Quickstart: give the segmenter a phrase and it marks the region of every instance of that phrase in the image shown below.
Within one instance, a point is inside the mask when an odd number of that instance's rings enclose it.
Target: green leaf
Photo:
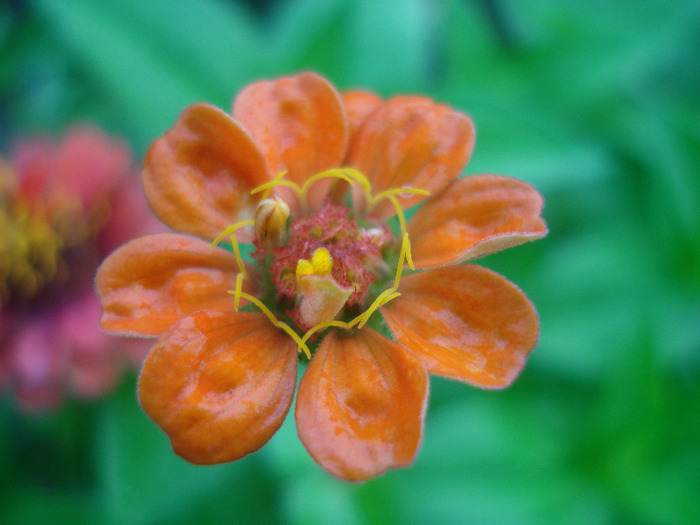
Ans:
[[[211,466],[198,466],[190,464],[175,455],[165,434],[140,410],[134,391],[134,386],[131,382],[120,393],[105,404],[101,416],[98,439],[98,467],[102,500],[101,505],[110,522],[120,524],[152,522],[167,523],[192,523],[201,513],[219,509],[227,513],[235,511],[239,517],[238,523],[258,523],[276,520],[278,510],[274,502],[274,485],[259,460],[254,454],[233,463]],[[261,506],[258,496],[268,497],[268,503]]]
[[[79,0],[70,3],[36,0],[36,4],[69,52],[84,65],[88,73],[119,106],[152,137],[170,127],[181,111],[191,103],[207,101],[227,107],[237,88],[248,80],[256,69],[262,49],[240,12],[213,1],[203,1],[196,4],[183,0],[170,1],[166,10],[161,3],[126,0],[116,3]]]

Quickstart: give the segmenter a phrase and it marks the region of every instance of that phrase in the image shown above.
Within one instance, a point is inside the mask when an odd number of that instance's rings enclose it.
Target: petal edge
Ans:
[[[407,348],[425,364],[429,373],[465,382],[478,387],[496,389],[509,386],[520,373],[530,352],[537,343],[539,331],[537,314],[532,304],[518,288],[500,275],[476,265],[462,265],[422,272],[404,277],[399,285],[402,296],[382,307],[381,312],[390,330],[398,342]]]
[[[296,348],[294,342],[284,333],[274,328],[263,314],[247,312],[243,313],[199,312],[178,322],[163,335],[145,361],[139,380],[138,393],[142,408],[170,437],[173,448],[178,455],[195,464],[212,464],[236,460],[258,449],[268,441],[281,425],[291,405],[296,377]]]
[[[428,378],[422,363],[397,344],[368,328],[363,329],[346,338],[337,331],[329,332],[311,361],[300,383],[295,413],[299,437],[309,453],[321,466],[335,476],[352,481],[361,481],[380,474],[388,469],[406,466],[413,461],[421,440],[428,389]]]
[[[229,311],[233,309],[233,299],[228,290],[234,289],[238,272],[236,261],[232,254],[220,248],[212,249],[210,244],[200,239],[183,235],[166,233],[152,235],[134,239],[113,252],[99,267],[95,280],[96,293],[100,296],[103,311],[100,325],[105,330],[129,335],[158,336],[180,318],[200,310],[214,310]],[[247,288],[250,281],[244,281]]]
[[[257,198],[249,194],[250,190],[271,178],[261,152],[246,131],[228,115],[216,107],[206,104],[196,104],[185,109],[173,127],[162,137],[156,140],[148,150],[144,164],[143,179],[144,191],[153,210],[162,221],[174,229],[212,240],[226,227],[240,218],[251,218]]]
[[[401,96],[388,99],[366,118],[356,134],[348,152],[347,163],[365,174],[371,183],[374,195],[384,190],[409,186],[436,194],[444,190],[461,172],[469,160],[474,146],[475,134],[472,121],[468,116],[424,97]],[[393,216],[396,212],[390,202],[382,201],[372,210],[362,210],[363,205],[357,204],[360,211],[371,212],[381,218]],[[426,196],[417,195],[398,199],[404,210],[424,200]],[[353,194],[358,203],[363,201],[360,190],[355,188]]]
[[[443,192],[426,202],[409,221],[408,227],[414,264],[418,269],[432,268],[472,260],[501,250],[544,237],[547,233],[547,227],[540,215],[543,205],[543,199],[536,190],[524,182],[508,177],[489,175],[473,175],[456,181]]]
[[[346,153],[349,133],[347,118],[339,94],[327,80],[317,74],[308,72],[269,81],[260,81],[249,85],[240,92],[233,102],[233,115],[260,145],[272,174],[276,175],[285,169],[288,173],[285,178],[301,185],[312,175],[340,165]],[[325,195],[332,181],[317,182],[310,188],[309,202],[319,202]],[[295,195],[278,188],[288,202],[295,200]]]

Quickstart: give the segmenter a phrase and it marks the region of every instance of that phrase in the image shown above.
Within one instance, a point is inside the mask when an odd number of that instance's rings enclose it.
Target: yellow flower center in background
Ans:
[[[65,244],[62,236],[54,230],[49,222],[39,214],[33,212],[26,206],[15,202],[0,205],[0,305],[7,303],[11,297],[24,300],[32,298],[49,282],[55,279],[65,271],[65,265],[60,256]]]

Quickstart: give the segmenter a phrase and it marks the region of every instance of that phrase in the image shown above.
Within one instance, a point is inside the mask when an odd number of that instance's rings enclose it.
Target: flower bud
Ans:
[[[262,200],[257,208],[255,216],[255,230],[257,238],[268,250],[284,244],[286,236],[286,222],[290,212],[289,206],[283,201],[276,197]]]

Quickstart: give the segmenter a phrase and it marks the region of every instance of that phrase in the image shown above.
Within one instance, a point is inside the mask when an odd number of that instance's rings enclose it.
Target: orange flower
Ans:
[[[310,361],[299,386],[295,414],[299,436],[312,457],[335,477],[359,481],[411,463],[420,445],[430,372],[486,388],[504,388],[518,375],[539,334],[535,309],[518,288],[490,270],[460,263],[546,235],[540,195],[527,184],[505,177],[484,174],[457,180],[473,150],[474,130],[469,117],[422,97],[397,97],[384,101],[366,92],[338,93],[323,77],[306,73],[247,86],[235,99],[232,116],[207,104],[187,107],[173,127],[149,148],[142,179],[151,208],[168,225],[190,235],[164,234],[135,239],[116,251],[101,265],[96,281],[103,308],[102,328],[116,333],[160,337],[143,365],[138,393],[144,410],[166,431],[177,454],[194,463],[209,464],[235,460],[260,448],[281,425],[292,402],[299,357]],[[402,211],[428,199],[407,224]],[[238,242],[254,243],[249,263],[245,262]],[[230,239],[230,251],[216,246]],[[394,341],[381,334],[388,327]]]

